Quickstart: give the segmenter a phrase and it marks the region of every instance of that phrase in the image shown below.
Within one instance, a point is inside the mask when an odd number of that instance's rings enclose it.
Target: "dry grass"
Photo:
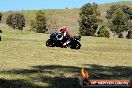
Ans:
[[[50,9],[48,10],[42,10],[45,12],[48,22],[49,26],[51,22],[51,21],[56,22],[56,23],[58,27],[56,28],[58,28],[65,25],[66,26],[70,29],[73,29],[71,30],[73,33],[74,34],[78,33],[78,26],[79,14],[80,10],[78,9],[58,9],[52,10],[54,9]],[[126,5],[132,7],[132,2],[128,1],[130,2],[125,1],[127,2],[123,1],[125,2],[121,2],[109,3],[99,5],[99,11],[101,14],[99,17],[101,20],[106,21],[105,17],[106,15],[107,10],[111,7],[110,6],[115,4]],[[35,18],[36,12],[39,10],[24,10],[22,11],[18,11],[18,12],[23,14],[25,16],[26,22],[26,27],[29,27],[30,25],[31,20]],[[7,16],[12,12],[2,12],[3,16],[2,19],[2,23],[5,23],[6,21]]]
[[[62,26],[64,26],[64,25],[68,27],[73,34],[77,34],[78,32],[78,25],[79,15],[80,9],[51,9],[47,10],[43,10],[45,13],[47,18],[47,22],[49,26],[51,23],[51,21],[56,23],[57,27],[56,29],[58,29]],[[104,25],[106,21],[106,19],[105,18],[107,10],[111,7],[110,6],[115,4],[126,5],[132,7],[132,2],[130,1],[126,2],[128,1],[124,2],[126,1],[122,2],[108,3],[99,5],[99,12],[102,14],[97,18],[99,18],[104,21]],[[33,20],[34,19],[36,14],[38,10],[21,10],[23,11],[18,11],[18,12],[23,14],[25,17],[26,23],[26,27],[28,27],[29,29],[31,20]],[[2,19],[2,23],[5,23],[6,21],[7,16],[12,12],[2,12],[3,16]]]
[[[81,68],[83,67],[89,72],[91,80],[92,79],[132,79],[132,40],[113,38],[107,39],[109,38],[102,38],[88,37],[82,36],[82,38],[81,42],[82,46],[80,50],[75,50],[59,48],[54,48],[46,47],[45,44],[46,40],[49,38],[49,34],[45,34],[37,33],[27,31],[25,30],[29,30],[29,28],[30,20],[34,18],[37,11],[20,11],[25,15],[26,21],[26,28],[24,28],[24,31],[15,30],[6,26],[4,23],[6,18],[9,14],[8,12],[4,13],[3,12],[4,16],[2,19],[2,24],[0,24],[0,29],[2,29],[3,33],[1,34],[2,38],[2,40],[0,43],[0,88],[80,88],[79,82],[77,77],[80,73]],[[73,35],[78,33],[78,17],[79,9],[68,9],[66,10],[44,10],[48,18],[50,18],[48,22],[50,22],[51,19],[56,21],[58,27],[64,25],[68,26]],[[105,12],[110,5],[105,4],[107,5],[101,5],[100,7],[100,11],[101,13]],[[106,13],[102,14],[100,18],[104,20],[105,14]]]
[[[83,35],[81,42],[82,46],[80,50],[75,50],[59,48],[49,48],[45,46],[45,41],[48,39],[49,35],[47,34],[43,34],[39,33],[39,34],[32,32],[15,30],[4,25],[0,26],[3,32],[2,35],[2,40],[0,43],[0,88],[80,88],[78,81],[77,76],[80,72],[81,68],[84,67],[89,72],[90,76],[90,78],[97,79],[132,79],[132,46],[132,40],[122,39],[115,39],[117,38],[110,39],[106,38],[84,37]]]

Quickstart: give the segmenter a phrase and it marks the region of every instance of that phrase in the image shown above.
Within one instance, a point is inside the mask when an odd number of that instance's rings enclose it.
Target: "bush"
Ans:
[[[35,21],[33,20],[31,20],[30,29],[30,31],[36,31],[35,25]]]
[[[11,27],[15,29],[23,30],[23,27],[25,27],[25,20],[24,15],[23,15],[19,13],[13,13],[9,15],[6,20],[6,24]]]
[[[13,24],[12,20],[13,22],[13,14],[11,14],[7,17],[6,22],[6,24],[11,27]]]
[[[0,30],[0,33],[2,33],[2,30]],[[0,37],[0,42],[1,40],[1,35]]]
[[[109,31],[103,26],[102,26],[97,33],[98,35],[98,37],[105,37],[109,38],[110,34],[109,36]]]
[[[97,4],[93,3],[94,4],[87,3],[89,4],[84,4],[86,5],[82,6],[80,14],[79,29],[80,34],[86,36],[93,36],[96,31],[98,27],[98,20],[96,16],[99,14],[97,10],[98,7]]]
[[[1,12],[0,15],[0,21],[1,23],[2,16]]]
[[[121,32],[118,36],[118,38],[124,38],[123,34]]]
[[[45,13],[41,11],[39,11],[36,13],[35,22],[35,32],[40,33],[44,33],[48,31],[47,26]]]
[[[131,39],[132,39],[132,30],[129,30],[127,35],[126,38]]]
[[[0,30],[0,33],[2,33],[2,30]]]

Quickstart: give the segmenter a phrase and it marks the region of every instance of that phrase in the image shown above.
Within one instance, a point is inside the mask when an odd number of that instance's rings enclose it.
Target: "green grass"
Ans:
[[[113,38],[108,38],[86,37],[82,36],[82,38],[81,42],[82,46],[80,50],[76,50],[60,48],[56,48],[46,47],[45,44],[46,40],[49,38],[49,34],[44,34],[31,32],[24,30],[26,31],[21,31],[10,28],[4,25],[0,26],[3,32],[1,35],[2,36],[2,40],[0,43],[0,88],[80,88],[80,86],[78,80],[78,76],[80,73],[82,67],[84,67],[89,73],[91,79],[132,79],[132,40]]]

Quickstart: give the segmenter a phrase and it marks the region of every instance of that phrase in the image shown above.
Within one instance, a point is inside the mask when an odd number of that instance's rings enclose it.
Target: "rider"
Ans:
[[[66,48],[68,47],[65,45],[69,44],[72,37],[72,36],[68,31],[68,29],[64,26],[60,28],[60,32],[64,35],[62,36],[66,38],[66,36],[68,40],[64,43],[63,42],[63,47],[67,47]]]

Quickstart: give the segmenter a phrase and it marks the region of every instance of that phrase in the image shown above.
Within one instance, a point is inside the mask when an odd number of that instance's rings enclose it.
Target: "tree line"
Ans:
[[[40,10],[40,12],[39,10],[36,14],[36,16],[34,20],[31,20],[31,25],[30,30],[33,31],[37,32],[38,33],[44,33],[48,30],[46,26],[47,25],[46,21],[46,17],[44,12]],[[6,24],[10,27],[15,28],[13,29],[23,30],[23,29],[25,26],[25,19],[23,14],[17,13],[12,13],[7,17],[6,22]]]
[[[120,38],[124,38],[123,33],[125,31],[129,33],[124,37],[128,38],[132,38],[132,8],[124,5],[123,6],[119,5],[113,5],[107,10],[107,14],[105,18],[107,19],[107,23],[105,26],[103,23],[99,18],[100,14],[101,14],[98,9],[98,5],[95,3],[88,3],[84,5],[80,8],[80,12],[79,14],[80,18],[79,23],[79,31],[80,35],[87,36],[91,36],[106,37],[110,37],[110,35],[109,30],[119,37]],[[36,16],[34,20],[31,20],[30,29],[32,31],[34,31],[38,33],[44,33],[48,31],[47,24],[47,19],[44,12],[40,10],[36,14]],[[7,17],[6,22],[6,24],[10,27],[14,28],[15,29],[23,30],[23,29],[25,26],[25,18],[23,14],[17,13],[12,13]],[[0,23],[1,21],[2,15],[0,12]]]
[[[110,37],[110,34],[107,28],[109,28],[111,32],[112,31],[116,36],[117,34],[119,38],[124,38],[123,33],[124,31],[128,31],[128,34],[124,37],[129,38],[132,38],[132,8],[124,5],[123,6],[119,5],[112,5],[108,11],[107,9],[107,13],[106,18],[108,20],[107,25],[102,25],[99,29],[99,24],[103,24],[103,22],[98,18],[98,14],[99,16],[100,14],[98,10],[98,5],[95,3],[92,4],[88,3],[83,6],[82,6],[80,14],[79,26],[79,30],[81,35],[90,36],[106,37]],[[97,32],[97,35],[94,34]],[[98,33],[97,31],[98,29]]]

